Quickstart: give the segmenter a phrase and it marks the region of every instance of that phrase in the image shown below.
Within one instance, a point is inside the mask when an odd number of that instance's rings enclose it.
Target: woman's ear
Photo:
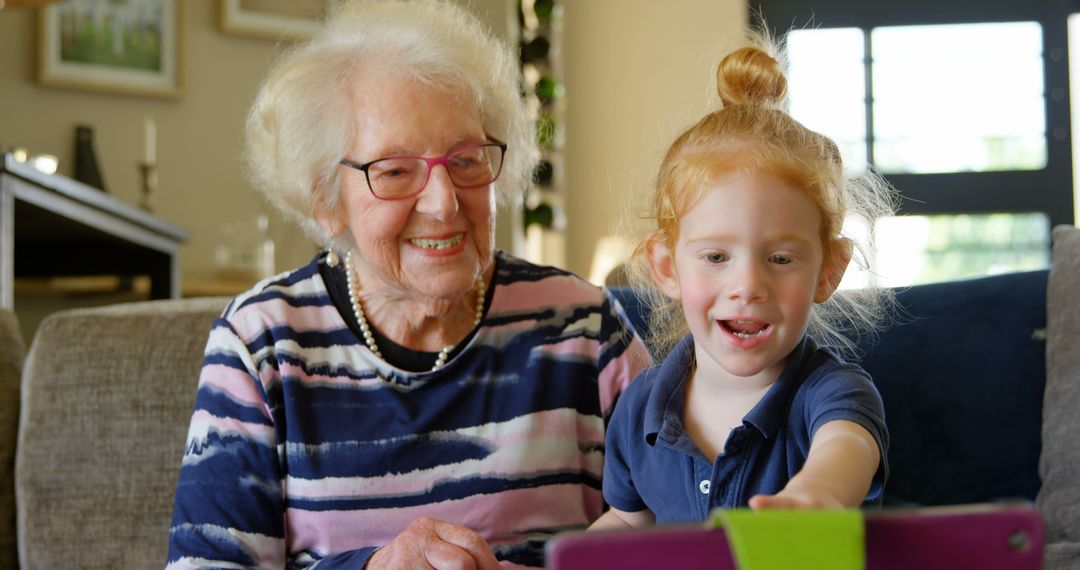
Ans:
[[[320,210],[316,215],[316,219],[322,228],[333,238],[341,234],[345,226],[343,215],[337,212],[328,212],[324,210]]]
[[[324,196],[313,187],[311,191],[311,195],[315,201],[315,218],[319,224],[331,237],[335,237],[341,234],[347,226],[345,209],[341,207],[333,208],[328,208]]]
[[[829,299],[839,286],[853,255],[853,242],[848,238],[832,239],[829,258],[824,260],[815,292],[814,303],[822,303]]]
[[[654,236],[650,236],[646,245],[647,259],[652,279],[663,293],[674,300],[680,299],[680,288],[676,269],[673,249],[658,240]]]

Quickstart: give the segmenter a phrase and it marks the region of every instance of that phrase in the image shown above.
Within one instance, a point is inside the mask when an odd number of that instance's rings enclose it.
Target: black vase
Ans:
[[[97,161],[93,143],[93,127],[80,125],[76,127],[75,148],[75,163],[74,178],[83,183],[101,190],[106,191],[100,169]]]

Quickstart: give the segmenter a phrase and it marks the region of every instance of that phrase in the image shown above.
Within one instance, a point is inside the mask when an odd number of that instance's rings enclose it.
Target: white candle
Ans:
[[[152,117],[147,117],[144,122],[144,162],[148,164],[156,164],[156,125]]]

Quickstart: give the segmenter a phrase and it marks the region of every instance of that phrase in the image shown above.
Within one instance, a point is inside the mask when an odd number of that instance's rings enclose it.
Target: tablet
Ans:
[[[1045,540],[1043,520],[1031,503],[1014,503],[904,509],[887,509],[864,512],[866,557],[866,569],[871,570],[954,570],[960,568],[977,568],[983,570],[1041,570]],[[599,568],[707,570],[737,570],[724,530],[697,526],[670,525],[645,529],[562,533],[554,537],[547,545],[546,567],[551,570],[594,570]]]

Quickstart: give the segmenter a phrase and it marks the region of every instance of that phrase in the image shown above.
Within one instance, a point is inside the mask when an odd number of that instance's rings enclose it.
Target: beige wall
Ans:
[[[238,216],[254,216],[267,210],[260,197],[246,186],[241,173],[241,130],[246,110],[273,51],[274,42],[224,35],[217,30],[217,2],[194,0],[186,3],[186,86],[184,95],[176,100],[88,92],[40,86],[35,80],[36,9],[6,9],[0,12],[0,143],[60,156],[62,174],[73,174],[73,133],[76,123],[94,126],[96,152],[109,193],[127,203],[138,204],[140,181],[137,165],[143,154],[144,117],[153,117],[157,124],[160,186],[154,198],[155,214],[193,234],[181,253],[185,279],[213,274],[213,248],[224,224]],[[311,249],[299,239],[279,241],[286,257],[307,256]],[[273,231],[284,237],[286,231],[277,224]]]
[[[72,174],[74,126],[87,123],[95,128],[97,154],[110,194],[133,205],[139,201],[139,179],[136,166],[142,154],[144,117],[154,117],[159,135],[160,188],[154,200],[157,215],[193,234],[181,255],[185,280],[210,278],[215,272],[213,252],[225,223],[271,211],[257,194],[248,188],[241,174],[241,126],[258,83],[278,48],[270,41],[226,35],[217,26],[217,1],[191,0],[186,3],[186,90],[179,100],[97,93],[39,86],[35,80],[35,9],[0,9],[0,143],[60,156],[62,174]],[[608,231],[628,190],[648,183],[661,152],[675,132],[704,111],[711,83],[711,71],[723,41],[739,36],[746,10],[742,0],[574,0],[564,2],[564,77],[567,88],[566,161],[568,267],[586,274],[595,239]],[[286,222],[271,216],[279,269],[298,265],[309,259],[314,247]],[[469,3],[498,29],[507,30],[512,19],[511,0],[473,0]],[[499,243],[508,243],[509,220],[502,219]]]
[[[587,276],[595,242],[628,216],[625,206],[631,194],[638,193],[651,183],[664,152],[677,134],[701,117],[715,99],[715,67],[723,53],[740,43],[747,18],[746,3],[738,0],[575,0],[564,2],[563,66],[567,93],[566,132],[566,159],[567,265],[571,270]]]

